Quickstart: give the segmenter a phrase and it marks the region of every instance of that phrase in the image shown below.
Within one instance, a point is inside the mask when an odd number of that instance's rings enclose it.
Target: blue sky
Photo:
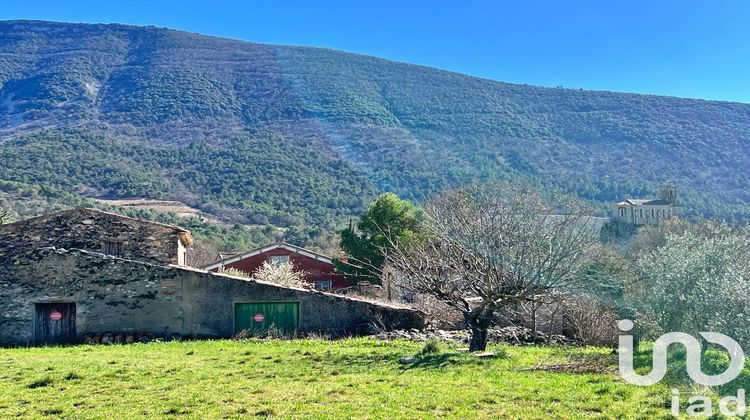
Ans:
[[[76,22],[112,22],[159,26],[265,43],[321,46],[447,69],[497,80],[538,85],[621,91],[750,102],[750,1],[633,0],[415,1],[252,1],[157,1],[65,1],[1,0],[0,19],[37,19]]]

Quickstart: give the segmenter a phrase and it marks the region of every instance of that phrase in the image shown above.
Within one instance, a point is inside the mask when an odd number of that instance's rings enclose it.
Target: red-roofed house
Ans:
[[[203,267],[206,271],[217,271],[222,268],[234,268],[252,274],[267,261],[282,264],[290,262],[294,264],[295,268],[307,272],[307,281],[314,284],[317,290],[336,290],[353,285],[340,274],[336,272],[331,258],[321,254],[293,245],[281,242],[238,254]]]

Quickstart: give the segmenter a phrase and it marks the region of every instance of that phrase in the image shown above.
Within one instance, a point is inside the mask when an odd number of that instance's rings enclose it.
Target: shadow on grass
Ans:
[[[311,359],[320,362],[353,367],[360,367],[369,368],[382,367],[383,365],[392,363],[401,356],[401,352],[387,352],[374,354],[373,353],[357,354],[330,355],[320,354],[312,357]]]
[[[429,369],[442,368],[450,366],[459,365],[465,366],[470,365],[479,365],[487,363],[488,359],[481,359],[474,356],[469,353],[441,353],[439,354],[425,354],[416,356],[416,360],[410,364],[401,365],[400,370],[405,371],[416,369]]]
[[[387,352],[331,355],[321,354],[305,357],[302,359],[315,363],[322,363],[328,365],[339,365],[351,368],[366,370],[379,369],[386,367],[393,368],[396,364],[401,371],[405,371],[415,369],[427,369],[442,368],[455,365],[476,365],[485,363],[488,361],[476,357],[468,353],[463,353],[451,352],[431,354],[419,354],[414,357],[416,361],[406,364],[398,364],[399,359],[410,356],[402,351]]]
[[[408,365],[405,365],[403,370],[423,368],[438,368],[459,363],[455,358],[458,354],[448,353],[443,354],[431,354],[418,356],[416,361]]]

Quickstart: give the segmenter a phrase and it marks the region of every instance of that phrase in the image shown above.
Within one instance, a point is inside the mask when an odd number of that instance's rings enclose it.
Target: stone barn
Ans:
[[[188,231],[177,227],[148,222],[90,209],[75,209],[0,227],[0,346],[79,342],[84,335],[102,333],[197,337],[229,337],[241,331],[260,332],[273,326],[284,331],[317,332],[339,335],[354,333],[372,323],[393,328],[421,328],[424,322],[420,313],[409,309],[350,298],[317,291],[286,287],[184,267],[180,255],[192,240]]]

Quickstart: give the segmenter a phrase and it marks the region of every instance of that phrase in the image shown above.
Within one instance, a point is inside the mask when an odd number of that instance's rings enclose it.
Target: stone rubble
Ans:
[[[550,344],[561,345],[581,345],[580,341],[560,335],[549,335],[536,332],[524,327],[511,326],[507,327],[495,327],[490,329],[488,335],[488,343],[505,343],[515,345]],[[469,330],[451,330],[429,329],[424,330],[412,329],[410,330],[397,330],[373,334],[371,337],[382,340],[394,340],[398,339],[419,342],[424,342],[430,340],[438,340],[443,342],[461,344],[469,344]],[[180,340],[184,338],[178,334],[159,336],[153,334],[139,333],[99,333],[84,335],[84,344],[118,344],[145,343],[153,341],[162,341]]]
[[[163,336],[159,336],[148,333],[107,333],[85,334],[83,340],[83,344],[104,344],[102,345],[119,344],[146,343],[154,341],[165,341],[180,340],[183,338],[178,334],[172,334]]]
[[[580,341],[560,335],[550,335],[533,331],[527,328],[519,326],[508,326],[506,327],[494,327],[489,329],[488,336],[488,342],[493,343],[506,343],[516,345],[543,344],[574,345],[581,345]],[[397,330],[385,332],[380,332],[371,336],[374,338],[384,340],[394,340],[399,339],[420,342],[428,341],[433,339],[445,342],[465,344],[469,343],[470,332],[467,330],[451,330],[427,329],[422,331],[415,329],[409,330]]]

